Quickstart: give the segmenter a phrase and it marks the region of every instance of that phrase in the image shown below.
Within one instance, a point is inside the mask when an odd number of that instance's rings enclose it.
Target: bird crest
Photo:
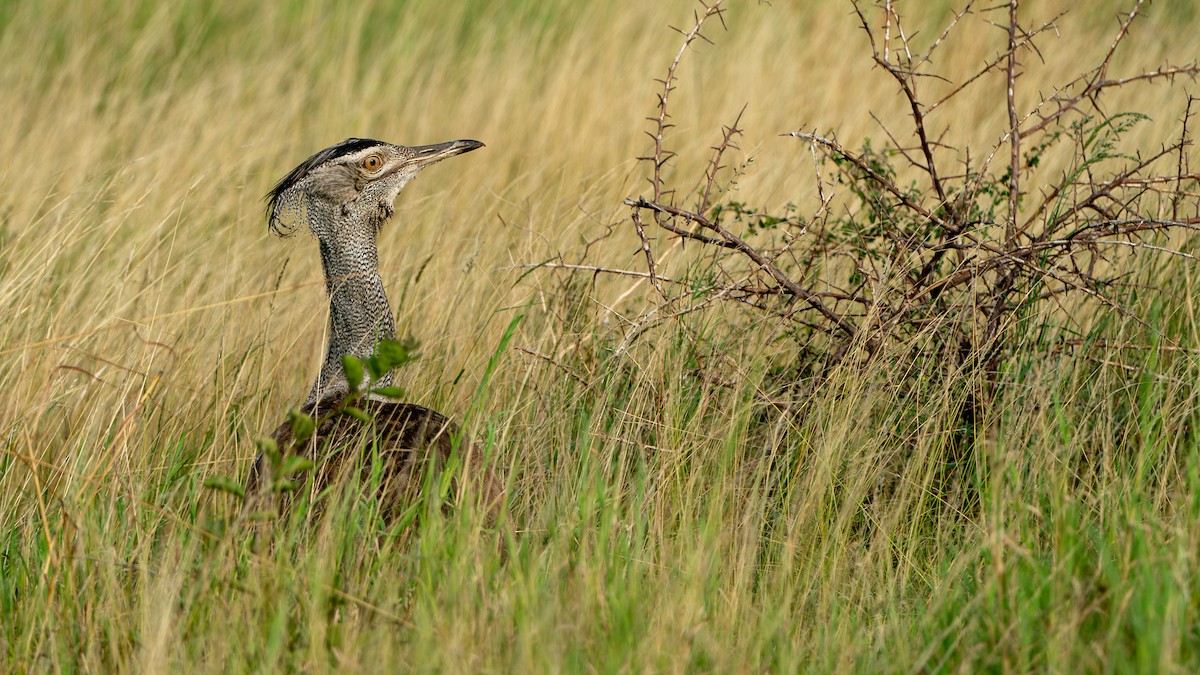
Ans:
[[[273,233],[283,237],[289,237],[295,234],[296,230],[308,222],[309,204],[309,196],[305,188],[305,181],[315,169],[326,163],[344,156],[372,147],[385,144],[381,141],[368,138],[349,138],[337,144],[324,149],[307,158],[280,180],[264,198],[267,203],[268,226]]]

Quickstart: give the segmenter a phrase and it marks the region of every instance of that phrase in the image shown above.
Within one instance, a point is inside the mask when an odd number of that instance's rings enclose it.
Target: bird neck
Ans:
[[[320,248],[329,300],[329,342],[326,356],[319,375],[310,392],[307,403],[313,403],[335,393],[345,393],[349,389],[343,368],[343,356],[353,355],[363,359],[372,355],[378,342],[395,337],[395,324],[378,266],[376,241],[374,237],[360,232],[357,237],[320,238]],[[390,384],[391,377],[389,373],[381,381],[370,383],[376,385]]]

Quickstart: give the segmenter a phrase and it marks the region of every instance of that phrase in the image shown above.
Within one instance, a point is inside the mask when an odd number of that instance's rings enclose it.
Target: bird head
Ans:
[[[272,231],[282,236],[290,236],[305,222],[319,239],[331,235],[338,223],[347,222],[354,226],[378,230],[392,213],[394,201],[400,191],[420,170],[449,157],[483,147],[483,143],[472,140],[458,140],[430,145],[412,147],[396,145],[373,139],[351,138],[316,153],[304,161],[278,182],[266,197],[269,225]]]

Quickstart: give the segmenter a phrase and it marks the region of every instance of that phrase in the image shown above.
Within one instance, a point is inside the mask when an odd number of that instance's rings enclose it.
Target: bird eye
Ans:
[[[375,155],[373,154],[362,160],[361,165],[365,170],[373,172],[378,170],[382,165],[382,161],[379,155]]]

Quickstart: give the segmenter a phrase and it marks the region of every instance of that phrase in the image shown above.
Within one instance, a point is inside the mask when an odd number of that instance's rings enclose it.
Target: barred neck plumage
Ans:
[[[370,356],[379,340],[395,337],[395,324],[378,266],[375,236],[376,228],[354,228],[355,236],[322,238],[319,243],[329,302],[329,328],[327,353],[319,375],[312,387],[306,403],[313,403],[332,394],[346,392],[348,387],[343,368],[343,356],[350,354],[363,358]],[[382,381],[371,383],[378,385],[391,384],[391,377],[389,373]]]

